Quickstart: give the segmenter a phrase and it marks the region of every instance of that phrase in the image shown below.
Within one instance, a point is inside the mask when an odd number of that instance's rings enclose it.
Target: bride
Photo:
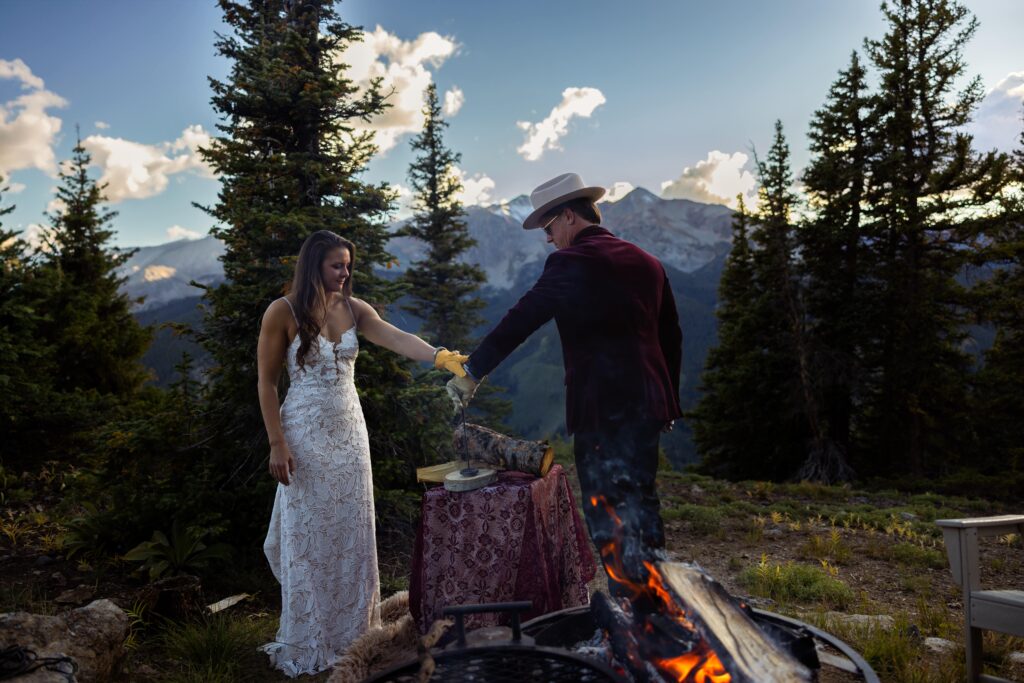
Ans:
[[[367,340],[417,361],[433,361],[435,366],[463,376],[466,357],[432,345],[383,321],[370,305],[352,297],[353,243],[324,229],[310,235],[301,247],[290,293],[270,304],[262,320],[257,352],[259,401],[271,448],[269,471],[279,483],[264,550],[274,574],[282,588],[282,612],[276,640],[261,647],[270,656],[273,665],[289,676],[319,672],[331,666],[353,640],[379,622],[379,591],[370,454],[365,422],[353,380],[353,369],[358,350],[357,329]],[[291,384],[284,405],[279,404],[278,381],[282,366],[286,366]]]

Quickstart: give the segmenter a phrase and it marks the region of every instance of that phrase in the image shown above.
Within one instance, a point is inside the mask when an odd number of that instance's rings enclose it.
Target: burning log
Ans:
[[[737,604],[719,583],[697,568],[678,563],[662,562],[648,567],[651,572],[650,582],[663,598],[679,606],[688,621],[707,642],[730,677],[729,683],[807,682],[814,680],[812,672],[775,644]]]
[[[453,435],[453,444],[456,453],[463,454],[468,452],[468,459],[485,463],[498,469],[520,471],[540,476],[545,476],[553,464],[554,456],[553,448],[543,441],[531,441],[516,439],[475,424],[462,424],[455,429]]]
[[[616,660],[627,669],[637,683],[644,683],[661,680],[652,666],[642,660],[638,638],[632,627],[632,619],[603,593],[597,592],[591,596],[590,608],[595,624],[607,634],[609,645]]]

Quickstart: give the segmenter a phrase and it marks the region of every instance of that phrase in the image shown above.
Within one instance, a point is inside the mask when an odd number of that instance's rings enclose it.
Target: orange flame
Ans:
[[[600,554],[609,578],[628,591],[630,600],[634,600],[643,595],[654,596],[660,604],[662,613],[695,634],[697,630],[687,617],[685,611],[673,598],[665,586],[661,575],[654,564],[645,560],[644,565],[649,573],[646,583],[641,584],[629,579],[623,567],[619,540],[622,533],[616,533],[617,537],[600,548]],[[651,660],[661,673],[671,676],[679,683],[730,683],[731,677],[714,651],[702,636],[692,651],[673,658],[664,659],[656,658]],[[590,502],[592,506],[602,505],[615,524],[617,532],[622,529],[622,523],[613,506],[602,496],[592,496]],[[648,634],[654,631],[649,622],[644,629]]]

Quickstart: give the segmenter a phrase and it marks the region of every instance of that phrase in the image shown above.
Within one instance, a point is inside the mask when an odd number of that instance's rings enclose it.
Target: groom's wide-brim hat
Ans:
[[[577,198],[587,198],[596,203],[605,194],[606,190],[600,187],[592,186],[585,186],[580,176],[574,173],[564,173],[540,185],[531,192],[530,200],[533,211],[523,222],[523,228],[528,230],[542,227],[541,219],[552,209],[561,204]]]

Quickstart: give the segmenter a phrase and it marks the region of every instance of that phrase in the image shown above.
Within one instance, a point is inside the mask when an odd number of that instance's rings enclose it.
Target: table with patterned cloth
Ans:
[[[559,609],[588,604],[587,583],[595,576],[595,561],[565,473],[560,465],[554,465],[544,478],[517,472],[500,472],[496,483],[468,492],[450,492],[440,485],[426,491],[422,499],[421,518],[416,538],[410,585],[410,609],[423,634],[447,606],[531,600],[534,608],[522,616],[523,621]],[[466,616],[466,629],[509,623],[509,615],[481,614]]]

